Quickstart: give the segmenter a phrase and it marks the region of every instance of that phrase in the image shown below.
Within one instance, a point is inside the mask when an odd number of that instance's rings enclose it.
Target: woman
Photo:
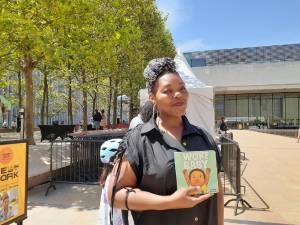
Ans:
[[[163,58],[151,60],[143,73],[147,81],[149,93],[149,98],[153,103],[156,113],[150,121],[143,125],[139,126],[131,131],[126,140],[126,155],[120,162],[119,169],[115,167],[110,179],[109,188],[109,194],[113,206],[118,208],[131,210],[136,225],[187,225],[191,224],[212,225],[219,225],[224,224],[223,213],[223,195],[219,177],[219,193],[214,195],[207,194],[198,196],[191,196],[190,193],[198,190],[196,186],[177,190],[176,185],[176,179],[174,163],[174,152],[179,151],[207,150],[210,149],[215,150],[218,164],[220,163],[217,146],[207,132],[200,128],[191,125],[185,116],[188,98],[188,93],[182,80],[176,70],[174,61],[169,58]]]

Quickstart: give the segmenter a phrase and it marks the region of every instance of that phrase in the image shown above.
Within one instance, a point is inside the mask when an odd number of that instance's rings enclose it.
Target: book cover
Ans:
[[[218,182],[217,173],[216,158],[215,151],[208,150],[206,151],[199,151],[179,152],[175,152],[175,165],[177,185],[177,189],[183,188],[191,186],[199,186],[199,193],[192,193],[192,195],[198,194],[213,193],[218,193]]]

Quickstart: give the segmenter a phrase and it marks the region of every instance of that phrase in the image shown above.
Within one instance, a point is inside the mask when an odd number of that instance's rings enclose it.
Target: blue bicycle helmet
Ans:
[[[100,158],[102,163],[111,163],[114,161],[115,157],[118,152],[118,149],[120,144],[122,140],[123,139],[111,139],[106,141],[101,145],[100,152]]]

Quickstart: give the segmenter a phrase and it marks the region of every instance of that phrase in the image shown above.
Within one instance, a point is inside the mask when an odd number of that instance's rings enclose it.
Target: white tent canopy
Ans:
[[[193,72],[182,53],[178,51],[176,56],[175,56],[174,60],[176,64],[176,68],[181,77],[185,83],[187,88],[189,92],[189,98],[186,116],[187,116],[190,122],[195,125],[203,128],[207,130],[211,135],[215,136],[214,127],[215,122],[214,115],[214,110],[213,99],[214,95],[213,91],[213,87],[206,85],[196,78]],[[140,104],[142,105],[148,98],[147,89],[142,89],[139,94],[140,98]]]
[[[214,115],[214,105],[213,100],[214,96],[213,87],[208,86],[203,83],[198,79],[197,79],[182,53],[178,50],[174,60],[176,64],[176,68],[185,83],[190,95],[189,98],[187,110],[187,114],[186,115],[191,123],[195,125],[203,128],[207,130],[211,135],[215,136],[214,127],[215,122]]]

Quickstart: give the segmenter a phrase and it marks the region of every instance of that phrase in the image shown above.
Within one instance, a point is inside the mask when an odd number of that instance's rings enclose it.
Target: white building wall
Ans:
[[[205,67],[192,67],[193,71],[197,77],[199,79],[204,83],[213,87],[216,94],[230,93],[257,92],[284,91],[299,91],[300,87],[300,61],[293,62],[264,63],[258,64],[246,64],[224,65],[220,65]]]

